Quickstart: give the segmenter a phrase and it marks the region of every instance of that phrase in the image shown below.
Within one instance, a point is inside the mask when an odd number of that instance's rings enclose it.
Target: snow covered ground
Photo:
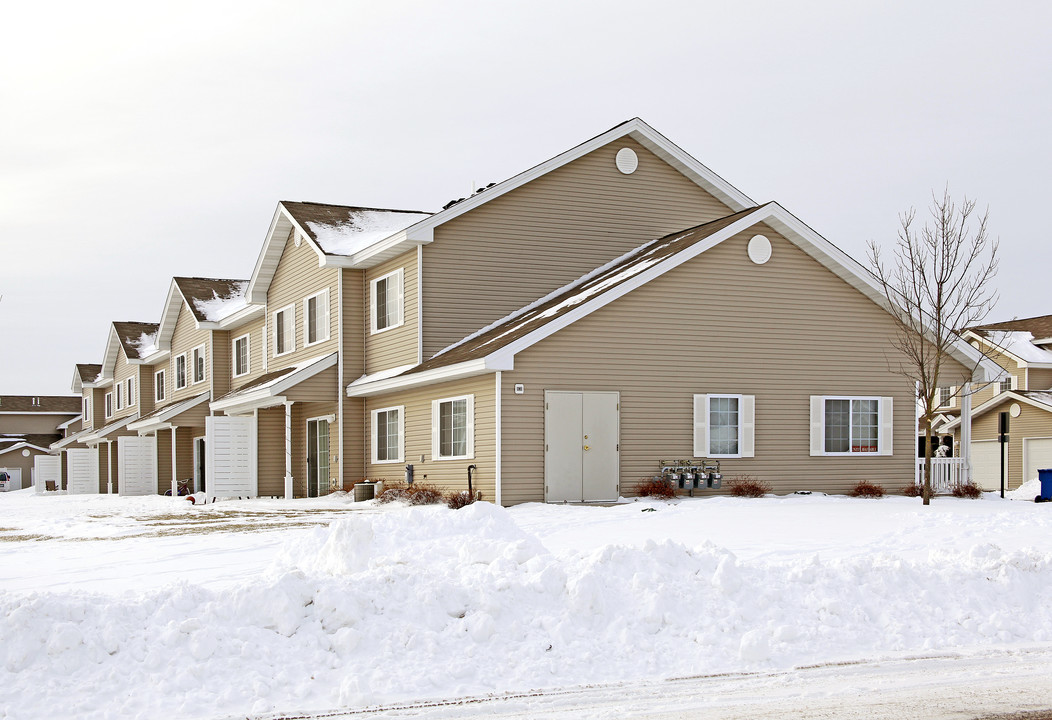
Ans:
[[[917,656],[970,658],[975,683],[986,682],[1018,658],[1052,658],[1052,505],[987,497],[977,501],[938,498],[926,509],[915,499],[862,500],[814,495],[744,500],[722,498],[632,502],[608,508],[528,505],[505,510],[483,503],[459,511],[353,504],[343,495],[315,500],[227,501],[201,507],[161,497],[39,496],[24,491],[0,495],[0,718],[180,718],[279,717],[281,713],[325,713],[430,699],[485,697],[588,685],[615,688],[596,702],[596,717],[609,717],[627,686],[644,695],[667,678],[709,677],[702,692],[730,693],[729,685],[710,679],[725,672],[780,679],[809,666],[848,662],[905,663]],[[906,689],[882,676],[869,690]],[[1026,486],[1017,497],[1031,500],[1037,490]]]

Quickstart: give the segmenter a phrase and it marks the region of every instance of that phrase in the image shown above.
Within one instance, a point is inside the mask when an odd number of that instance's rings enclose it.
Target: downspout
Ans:
[[[113,484],[112,461],[112,442],[108,440],[106,441],[107,447],[107,494],[113,494]]]
[[[497,370],[495,384],[496,397],[495,404],[495,497],[494,502],[499,508],[502,504],[502,413],[501,409],[502,403],[502,372]]]

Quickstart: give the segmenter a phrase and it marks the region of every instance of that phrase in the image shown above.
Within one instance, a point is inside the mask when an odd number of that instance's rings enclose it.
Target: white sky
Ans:
[[[1033,272],[1052,257],[1049,241],[1037,237],[1051,161],[1047,127],[1052,113],[1052,2],[896,2],[525,2],[211,2],[23,2],[5,10],[0,44],[0,393],[67,394],[75,362],[101,362],[110,320],[157,321],[173,274],[248,279],[278,200],[303,200],[430,211],[482,184],[502,180],[637,115],[757,201],[777,200],[828,239],[862,261],[868,239],[892,243],[900,211],[927,204],[932,187],[974,197],[991,209],[991,227],[1001,240],[1000,301],[990,321],[1052,313]]]

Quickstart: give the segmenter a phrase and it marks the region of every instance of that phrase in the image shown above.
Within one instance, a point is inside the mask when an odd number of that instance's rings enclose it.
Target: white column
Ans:
[[[107,440],[106,442],[107,448],[107,494],[113,494],[113,479],[112,456],[112,442]]]
[[[294,490],[292,470],[292,402],[284,402],[285,413],[285,497],[291,499],[294,495]]]
[[[961,405],[960,446],[957,450],[957,455],[962,458],[961,481],[965,485],[972,481],[971,464],[971,442],[972,402],[972,383],[965,383],[961,392]]]
[[[495,495],[494,502],[500,508],[502,501],[502,383],[502,375],[501,371],[496,371],[495,390],[495,457]]]
[[[177,464],[177,446],[176,442],[177,436],[177,427],[173,425],[171,428],[171,467],[172,471],[171,484],[171,488],[173,500],[178,499]]]

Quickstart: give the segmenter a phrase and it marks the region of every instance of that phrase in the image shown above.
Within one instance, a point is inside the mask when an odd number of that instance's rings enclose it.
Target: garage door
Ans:
[[[1023,446],[1025,474],[1023,478],[1024,482],[1038,477],[1038,470],[1052,468],[1052,438],[1023,438]]]
[[[983,489],[987,491],[1000,490],[1000,445],[995,439],[988,441],[973,441],[971,447],[971,457],[973,473],[973,481]],[[1008,456],[1006,447],[1005,464],[1006,484],[1008,475]]]

